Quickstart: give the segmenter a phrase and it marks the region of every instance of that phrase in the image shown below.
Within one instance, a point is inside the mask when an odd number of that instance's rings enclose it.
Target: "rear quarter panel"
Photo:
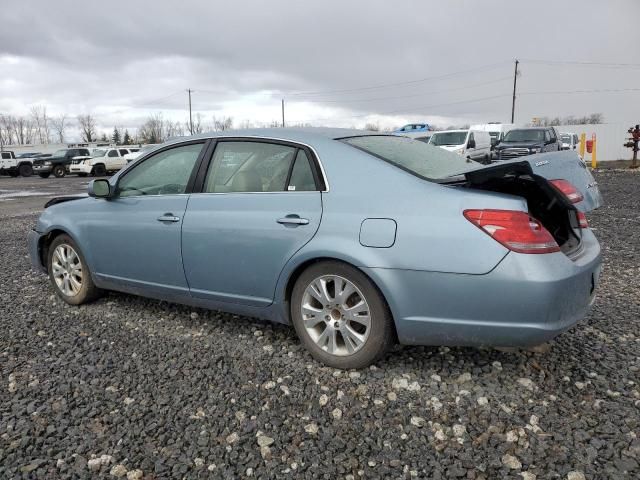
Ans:
[[[322,194],[323,218],[317,234],[289,263],[289,270],[305,260],[317,257],[339,258],[360,267],[405,269],[472,274],[483,274],[492,270],[509,251],[466,220],[462,212],[469,208],[493,208],[526,209],[526,201],[517,197],[444,186],[421,179],[377,158],[337,141],[328,141],[316,147],[329,181],[329,191]],[[369,218],[391,218],[397,223],[396,242],[389,248],[364,247],[358,240],[362,221]]]

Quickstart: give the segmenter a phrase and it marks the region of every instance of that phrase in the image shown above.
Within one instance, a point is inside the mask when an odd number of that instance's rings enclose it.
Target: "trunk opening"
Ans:
[[[466,181],[454,183],[459,187],[503,193],[526,198],[530,215],[540,221],[558,243],[562,252],[568,255],[575,252],[581,245],[581,233],[576,209],[564,195],[553,187],[545,178],[533,174],[531,167],[527,162],[505,165],[489,169],[483,169],[465,174]]]

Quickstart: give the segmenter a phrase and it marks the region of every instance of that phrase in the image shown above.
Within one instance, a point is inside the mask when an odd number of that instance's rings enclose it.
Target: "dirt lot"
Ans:
[[[82,192],[87,179],[0,179],[0,478],[221,478],[405,478],[530,479],[636,478],[640,477],[640,266],[640,174],[608,170],[596,174],[608,205],[588,217],[603,245],[605,264],[597,302],[588,319],[552,342],[544,353],[497,351],[493,349],[398,347],[371,370],[344,372],[320,366],[300,347],[292,329],[244,318],[114,293],[89,306],[71,307],[56,299],[46,277],[30,271],[25,238],[47,196]]]

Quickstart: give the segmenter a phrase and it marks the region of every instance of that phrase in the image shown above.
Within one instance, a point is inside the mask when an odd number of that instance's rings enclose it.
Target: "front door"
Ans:
[[[189,294],[182,264],[181,251],[181,228],[189,197],[188,188],[204,144],[199,142],[162,150],[126,172],[119,180],[115,198],[102,201],[89,224],[88,233],[92,247],[93,267],[98,278],[153,292]]]
[[[322,210],[320,186],[310,152],[296,146],[258,141],[218,141],[201,193],[194,193],[190,198],[182,229],[182,244],[184,266],[192,296],[218,301],[255,306],[265,306],[272,303],[277,280],[286,262],[313,237],[319,226]]]

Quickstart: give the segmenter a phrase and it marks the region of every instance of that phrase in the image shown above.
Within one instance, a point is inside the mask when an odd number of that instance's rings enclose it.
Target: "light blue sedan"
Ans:
[[[292,324],[303,344],[317,360],[338,368],[361,368],[380,358],[392,344],[525,346],[546,342],[583,318],[593,301],[601,264],[600,248],[584,214],[602,204],[597,184],[575,152],[556,152],[485,166],[410,138],[342,129],[268,129],[218,133],[180,139],[157,147],[111,178],[92,181],[87,197],[65,197],[49,202],[28,239],[33,266],[49,275],[53,288],[64,301],[77,306],[95,299],[107,289]]]

